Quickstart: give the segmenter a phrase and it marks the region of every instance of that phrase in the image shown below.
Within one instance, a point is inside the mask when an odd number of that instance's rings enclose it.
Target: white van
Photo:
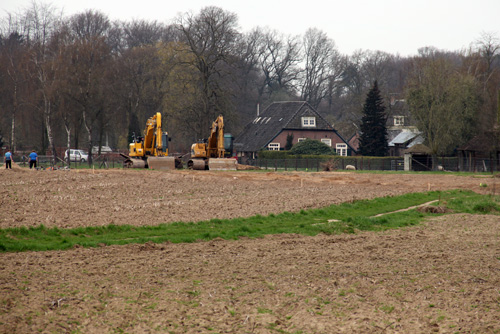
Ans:
[[[88,161],[88,155],[85,151],[78,149],[70,149],[69,151],[70,161],[75,162],[84,162]],[[68,156],[68,151],[67,149],[65,153],[64,160],[66,160],[67,162]]]

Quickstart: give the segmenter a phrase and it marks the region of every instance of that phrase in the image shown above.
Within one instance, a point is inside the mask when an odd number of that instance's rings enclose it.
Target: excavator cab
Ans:
[[[162,151],[164,152],[168,152],[168,143],[171,139],[168,135],[168,134],[169,133],[166,132],[162,133]]]
[[[226,133],[228,134],[224,134],[224,157],[232,157],[233,148],[234,136],[230,135],[232,134]]]
[[[220,114],[212,124],[210,135],[206,141],[194,143],[191,147],[191,158],[188,162],[188,168],[198,170],[236,170],[236,159],[227,159],[227,157],[231,157],[233,149],[233,136],[230,134],[224,134],[224,125],[223,116]]]

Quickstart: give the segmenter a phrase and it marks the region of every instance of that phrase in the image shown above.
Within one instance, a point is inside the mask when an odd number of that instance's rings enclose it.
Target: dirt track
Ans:
[[[430,220],[422,226],[381,233],[361,233],[352,235],[305,237],[293,235],[272,236],[256,240],[225,241],[221,240],[192,244],[154,244],[102,247],[98,249],[75,249],[63,252],[33,252],[0,254],[0,333],[55,333],[110,333],[375,333],[494,333],[500,330],[500,218],[496,216],[451,215]],[[489,192],[496,180],[444,175],[381,175],[346,173],[178,172],[130,171],[29,171],[22,169],[7,171],[0,169],[1,227],[38,225],[68,227],[127,223],[139,225],[263,214],[297,210],[364,198],[401,194],[406,192],[461,188]],[[479,188],[479,182],[489,182],[489,188]]]

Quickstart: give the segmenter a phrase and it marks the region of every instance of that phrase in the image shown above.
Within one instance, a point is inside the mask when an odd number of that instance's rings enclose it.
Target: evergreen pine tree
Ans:
[[[363,109],[363,115],[361,126],[361,135],[358,153],[367,156],[385,156],[388,151],[387,135],[385,108],[383,102],[378,86],[377,81],[375,81],[373,86],[367,95]]]

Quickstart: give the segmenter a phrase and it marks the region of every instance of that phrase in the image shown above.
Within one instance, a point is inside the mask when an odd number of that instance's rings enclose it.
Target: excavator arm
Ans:
[[[224,125],[223,116],[219,115],[216,120],[212,123],[211,132],[207,142],[207,157],[212,158],[220,158],[224,156],[225,149],[224,148]]]
[[[163,143],[164,135],[162,132],[161,113],[158,112],[152,117],[147,120],[146,124],[146,128],[144,132],[144,147],[145,155],[154,156],[161,156],[168,155],[168,150],[164,147],[166,143]]]

